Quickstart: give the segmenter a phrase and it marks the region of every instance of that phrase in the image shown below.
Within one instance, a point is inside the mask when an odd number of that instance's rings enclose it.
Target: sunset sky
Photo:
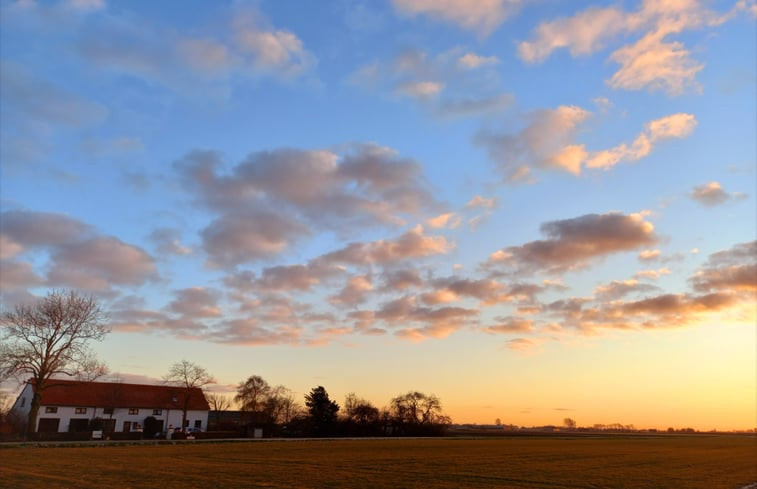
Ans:
[[[559,424],[569,416],[581,426],[616,423],[658,428],[741,429],[757,427],[757,65],[757,7],[754,0],[563,1],[559,0],[436,0],[230,1],[0,0],[0,279],[4,309],[32,300],[53,288],[73,288],[96,295],[110,314],[112,333],[94,349],[122,379],[149,382],[163,377],[171,364],[185,358],[206,367],[218,380],[215,391],[228,392],[251,374],[292,389],[299,400],[313,387],[322,384],[339,404],[351,391],[381,407],[408,390],[437,394],[453,421],[526,425]]]

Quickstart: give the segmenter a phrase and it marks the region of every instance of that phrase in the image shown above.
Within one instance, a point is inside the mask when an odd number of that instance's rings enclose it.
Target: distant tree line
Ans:
[[[214,394],[208,395],[213,413],[209,416],[210,429],[233,430],[238,429],[246,436],[253,436],[256,430],[262,430],[264,436],[317,437],[347,436],[351,437],[374,436],[435,436],[444,434],[451,423],[450,418],[443,413],[441,403],[437,396],[414,391],[394,397],[386,407],[380,409],[367,400],[353,393],[347,394],[343,407],[331,399],[326,389],[320,385],[313,388],[304,397],[304,405],[298,403],[291,391],[283,386],[272,386],[260,376],[254,375],[238,384],[234,400],[240,410],[231,412],[237,416],[224,416],[223,412],[231,406],[227,398]]]

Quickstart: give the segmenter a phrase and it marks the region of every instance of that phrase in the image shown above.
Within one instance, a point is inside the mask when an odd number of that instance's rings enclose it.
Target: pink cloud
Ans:
[[[547,239],[529,242],[523,245],[505,248],[493,253],[485,267],[497,269],[504,265],[522,270],[563,272],[585,266],[594,260],[616,253],[629,251],[654,244],[658,239],[654,233],[654,226],[639,214],[606,213],[608,214],[590,214],[571,219],[548,222],[541,226],[541,232],[547,235]]]

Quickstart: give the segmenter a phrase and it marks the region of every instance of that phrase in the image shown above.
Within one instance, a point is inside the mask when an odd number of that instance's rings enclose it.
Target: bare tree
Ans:
[[[204,368],[192,362],[185,360],[176,363],[171,366],[168,373],[163,379],[167,382],[176,385],[184,389],[182,409],[182,430],[186,426],[187,412],[194,389],[201,389],[205,386],[216,382],[215,378]]]
[[[272,417],[276,423],[284,425],[288,424],[291,419],[301,411],[301,407],[297,402],[292,391],[282,385],[271,388],[271,392],[268,403],[271,409]]]
[[[414,390],[403,395],[397,396],[391,400],[391,414],[395,424],[407,434],[417,434],[443,431],[451,422],[450,418],[443,414],[440,399],[433,394],[428,395]]]
[[[226,396],[222,394],[213,392],[211,393],[206,393],[205,396],[207,401],[210,406],[211,410],[218,411],[224,411],[228,410],[231,406],[231,400]]]
[[[75,291],[61,291],[55,290],[32,305],[17,305],[14,311],[3,311],[0,321],[3,330],[0,339],[0,376],[11,375],[23,380],[30,380],[35,386],[27,422],[27,434],[35,433],[42,392],[54,383],[54,377],[62,375],[92,380],[106,371],[104,365],[95,359],[89,347],[89,341],[101,341],[109,331],[107,327],[107,316],[94,296],[85,296]]]
[[[367,400],[359,397],[354,393],[349,393],[345,398],[344,409],[346,420],[362,425],[374,422],[379,419],[379,409],[374,406]]]
[[[263,411],[271,390],[271,386],[261,377],[257,375],[252,375],[245,381],[240,383],[237,387],[237,394],[233,400],[239,403],[242,411],[254,413],[259,413]]]
[[[287,424],[299,409],[291,391],[282,385],[273,387],[259,375],[254,375],[237,385],[237,394],[233,400],[239,403],[242,411],[246,417],[242,422],[266,425],[279,424]]]
[[[576,421],[571,418],[564,418],[563,423],[566,428],[571,429],[575,429],[577,424],[576,425]]]

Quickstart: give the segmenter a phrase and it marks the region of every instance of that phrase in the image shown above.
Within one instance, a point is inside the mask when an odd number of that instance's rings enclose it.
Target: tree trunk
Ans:
[[[41,399],[41,394],[38,388],[35,385],[34,393],[33,395],[27,420],[27,425],[26,430],[27,436],[30,436],[36,432],[36,428],[38,415],[40,407]]]

